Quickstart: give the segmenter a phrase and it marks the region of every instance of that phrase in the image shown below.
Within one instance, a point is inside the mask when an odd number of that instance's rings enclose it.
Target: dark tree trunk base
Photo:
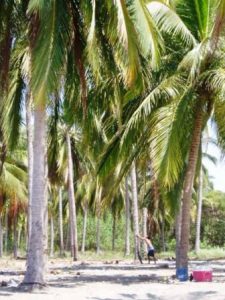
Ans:
[[[31,293],[39,292],[40,290],[44,291],[42,290],[47,290],[48,286],[46,283],[28,282],[30,283],[22,282],[16,289],[17,291],[22,292],[33,292]]]

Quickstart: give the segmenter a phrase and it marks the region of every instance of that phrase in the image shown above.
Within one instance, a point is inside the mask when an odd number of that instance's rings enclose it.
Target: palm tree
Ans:
[[[135,157],[139,155],[144,148],[150,148],[153,166],[161,186],[169,190],[173,190],[176,184],[183,185],[182,203],[182,222],[179,260],[177,266],[187,270],[187,255],[189,243],[190,210],[192,195],[192,190],[199,150],[201,134],[209,117],[213,111],[218,125],[219,142],[223,148],[224,142],[223,125],[221,121],[223,107],[222,100],[223,86],[222,82],[223,74],[222,68],[218,68],[218,64],[223,65],[222,57],[223,53],[219,37],[223,27],[225,5],[223,0],[201,6],[201,1],[186,1],[178,0],[174,4],[175,11],[166,3],[154,1],[148,5],[149,11],[165,38],[172,37],[170,46],[164,67],[156,79],[157,81],[153,84],[147,97],[140,97],[139,105],[129,120],[132,109],[123,109],[128,116],[125,131],[120,131],[116,139],[112,140],[109,149],[106,153],[105,158],[110,157],[108,164],[104,162],[99,167],[100,173],[105,174],[112,163],[112,154],[117,157],[113,161],[122,156],[127,156],[126,163],[122,168],[121,174],[118,178],[118,182],[124,174],[127,167]],[[174,44],[178,39],[182,41],[183,49],[178,51],[174,50]],[[128,145],[132,145],[135,151],[131,151]],[[175,56],[175,64],[171,59]],[[173,62],[172,68],[168,62]],[[122,135],[122,142],[118,139]],[[147,122],[142,122],[144,117]],[[187,126],[183,126],[184,122]],[[181,175],[185,172],[185,176]]]
[[[96,6],[96,1],[92,2],[93,6],[82,4],[74,0],[68,2],[62,1],[46,1],[38,2],[34,0],[30,0],[28,10],[26,6],[28,2],[21,4],[25,26],[20,28],[20,36],[24,36],[23,28],[28,29],[29,45],[25,45],[31,56],[30,78],[29,83],[33,99],[34,132],[33,137],[33,166],[31,199],[30,234],[28,249],[27,269],[24,280],[24,284],[42,286],[44,282],[44,267],[45,263],[44,254],[45,237],[44,226],[44,216],[47,209],[46,192],[46,181],[47,177],[45,165],[46,139],[46,109],[48,101],[51,101],[51,95],[62,86],[66,64],[73,62],[77,80],[75,86],[81,86],[82,95],[81,100],[86,111],[87,89],[83,59],[84,45],[86,36],[87,44],[88,60],[95,75],[96,63],[104,56],[108,62],[112,61],[114,65],[113,74],[119,73],[126,87],[131,87],[137,81],[139,88],[145,84],[141,79],[142,67],[141,62],[141,52],[144,57],[151,56],[151,63],[154,68],[158,65],[160,44],[156,38],[159,34],[156,29],[153,21],[143,1],[132,1],[127,4],[123,1],[108,2],[97,11]],[[10,52],[12,39],[8,39],[12,13],[8,11],[4,20],[6,26],[7,48],[6,55],[10,58]],[[89,13],[91,8],[92,17],[88,37],[84,29],[89,25]],[[103,63],[101,69],[101,75],[106,73],[108,65]],[[16,47],[19,43],[19,39],[16,35],[13,46]],[[16,6],[18,2],[10,1],[9,8]],[[112,24],[113,35],[109,30],[108,23]],[[26,11],[28,11],[29,19],[29,26],[27,23]],[[147,38],[142,34],[148,32]],[[24,63],[21,56],[20,65]],[[82,25],[86,21],[86,26]],[[8,62],[8,58],[3,61]],[[74,74],[71,78],[75,78]]]
[[[155,169],[159,171],[159,176],[166,186],[172,187],[178,181],[181,171],[184,166],[184,161],[187,156],[187,165],[184,180],[182,202],[182,221],[179,259],[178,264],[178,268],[188,268],[188,261],[190,218],[190,211],[192,195],[192,190],[199,150],[201,134],[210,115],[214,112],[215,119],[218,123],[218,132],[222,144],[223,136],[222,126],[220,118],[223,107],[219,93],[220,93],[221,83],[218,76],[221,71],[218,67],[219,58],[222,54],[222,50],[219,39],[224,23],[225,5],[225,1],[216,1],[216,3],[202,6],[200,1],[181,1],[176,1],[175,7],[177,15],[173,12],[170,14],[176,16],[168,22],[169,7],[161,3],[154,6],[150,4],[149,8],[161,30],[173,35],[178,33],[182,34],[183,38],[192,42],[192,47],[187,51],[174,76],[165,80],[154,90],[149,95],[143,102],[136,112],[131,122],[137,122],[139,117],[150,114],[151,102],[155,100],[158,92],[167,93],[166,98],[175,100],[163,108],[158,110],[150,124],[154,128],[151,133],[151,139],[154,139],[153,154]],[[180,125],[185,123],[188,125],[185,128]]]

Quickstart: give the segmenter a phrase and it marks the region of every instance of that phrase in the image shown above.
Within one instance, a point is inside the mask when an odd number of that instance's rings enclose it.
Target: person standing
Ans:
[[[145,242],[147,245],[147,252],[148,262],[149,264],[152,256],[153,258],[155,263],[156,263],[155,250],[150,238],[150,236],[144,237],[143,237],[139,235],[137,235],[138,238],[144,241],[145,241]]]

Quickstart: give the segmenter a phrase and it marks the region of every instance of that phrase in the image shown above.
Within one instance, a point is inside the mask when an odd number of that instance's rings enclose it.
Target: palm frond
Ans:
[[[160,54],[164,47],[163,42],[163,40],[159,31],[144,1],[142,0],[134,0],[132,4],[132,12],[134,17],[134,21],[136,24],[136,26],[138,33],[139,38],[141,42],[141,48],[142,46],[144,56],[151,55],[151,65],[153,69],[157,69],[159,65],[160,61]]]
[[[5,162],[2,174],[0,178],[0,185],[7,195],[11,196],[15,196],[21,199],[27,199],[27,195],[26,182],[27,176],[25,172],[19,168],[7,162]]]
[[[127,86],[133,85],[136,79],[140,69],[140,65],[138,49],[138,40],[134,25],[132,21],[127,8],[124,0],[115,0],[115,4],[117,9],[117,36],[118,42],[116,60],[123,73],[123,77],[125,82]]]
[[[169,34],[169,36],[176,37],[180,38],[183,42],[186,45],[190,47],[194,46],[196,44],[196,40],[192,33],[176,12],[167,5],[164,4],[157,1],[153,1],[148,4],[148,7],[149,11],[153,18],[157,26],[161,32]]]
[[[152,126],[150,147],[151,155],[153,163],[153,167],[158,176],[160,181],[163,186],[167,186],[169,189],[177,183],[184,166],[185,160],[188,150],[188,139],[189,141],[192,128],[191,117],[192,107],[191,103],[194,101],[187,101],[188,95],[184,94],[181,98],[174,102],[157,110],[152,120]]]
[[[223,68],[217,68],[219,69],[214,69],[210,71],[208,71],[205,75],[205,80],[208,88],[212,90],[216,94],[218,94],[223,97],[225,96],[225,69]]]
[[[3,128],[6,141],[10,148],[14,148],[17,144],[19,136],[20,130],[20,126],[22,122],[22,110],[24,102],[24,92],[25,86],[24,82],[22,78],[21,69],[21,63],[23,58],[23,54],[13,61],[13,69],[11,73],[10,83],[10,87],[9,92],[3,104],[3,110],[4,112],[2,117],[3,119]]]
[[[213,25],[213,19],[215,11],[216,8],[219,2],[219,0],[212,1],[210,0],[179,0],[176,4],[176,10],[186,25],[198,41],[201,41],[208,37]]]
[[[96,32],[96,25],[97,27],[96,20],[96,0],[92,0],[92,15],[91,24],[89,29],[89,33],[87,39],[87,52],[88,62],[91,64],[93,72],[98,82],[101,78],[101,71],[100,73],[101,67],[101,49],[99,46],[98,37],[97,39]]]
[[[180,95],[184,91],[186,86],[185,85],[186,83],[185,78],[183,78],[180,74],[176,74],[172,76],[163,80],[156,88],[152,90],[139,106],[130,119],[127,124],[126,129],[124,133],[124,138],[130,129],[138,124],[148,117],[152,111],[152,109],[158,102],[163,101],[166,103],[168,101],[174,99]]]
[[[32,70],[31,87],[37,103],[46,101],[46,96],[57,88],[63,68],[65,64],[67,47],[68,47],[70,40],[70,31],[69,27],[70,21],[70,17],[68,14],[66,2],[61,0],[57,1],[56,0],[48,1],[41,1],[31,0],[29,4],[29,9],[28,11],[30,15],[32,14],[38,16],[39,20],[39,24],[36,24],[39,28],[36,40],[31,55]]]
[[[209,44],[209,39],[207,39],[198,44],[190,51],[187,54],[180,63],[178,67],[178,71],[183,71],[188,73],[189,80],[192,84],[193,83],[201,72],[201,68],[202,64],[205,64],[205,59],[206,61],[208,53],[210,42]]]
[[[202,155],[204,159],[206,159],[211,162],[215,165],[216,165],[217,161],[217,157],[214,156],[208,153],[204,153],[204,151]]]
[[[214,112],[213,116],[216,123],[217,139],[222,152],[225,153],[225,125],[224,121],[225,109],[225,104],[224,100],[218,97],[216,100],[214,107]]]

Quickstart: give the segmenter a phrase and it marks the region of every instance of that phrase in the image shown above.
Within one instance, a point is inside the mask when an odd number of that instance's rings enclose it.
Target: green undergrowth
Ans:
[[[101,250],[98,254],[94,251],[85,251],[85,253],[79,252],[78,259],[80,261],[109,261],[113,262],[120,261],[129,261],[134,259],[133,252],[128,256],[124,256],[124,252],[120,251],[111,251]],[[225,249],[223,248],[215,247],[213,248],[201,249],[197,255],[194,251],[189,252],[189,259],[194,260],[210,260],[225,259]],[[175,251],[169,251],[165,252],[156,252],[157,259],[171,260],[175,259]],[[58,252],[56,252],[53,258],[49,258],[49,260],[55,259],[58,260],[71,260],[70,252],[67,251],[63,257],[60,257]],[[18,258],[24,260],[26,255],[23,251]],[[4,259],[12,259],[12,255],[4,255]],[[146,259],[146,254],[142,251],[141,255],[143,259]]]
[[[79,252],[79,261],[109,261],[124,260],[122,261],[129,260],[134,260],[134,256],[132,252],[129,256],[124,256],[124,252],[115,251],[100,251],[99,255],[96,252],[92,251],[87,251],[84,253]],[[204,260],[225,259],[225,249],[217,247],[218,248],[201,249],[197,255],[194,251],[189,252],[189,259],[193,259]],[[171,251],[167,251],[167,252],[156,253],[157,258],[165,260],[169,259],[170,260],[175,259],[175,252]],[[70,256],[70,253],[69,252],[65,255],[69,260]],[[146,255],[142,255],[143,259],[146,259]]]
[[[225,250],[224,248],[214,247],[216,248],[205,249],[201,249],[197,255],[194,251],[190,252],[190,258],[195,259],[205,260],[218,259],[225,259]]]
[[[213,248],[202,249],[197,253],[194,251],[190,251],[189,254],[189,259],[191,259],[196,260],[194,259],[203,260],[212,260],[221,259],[225,259],[225,248],[215,247]],[[169,252],[163,252],[158,254],[158,257],[162,259],[168,259],[175,258],[175,252],[171,251],[167,251]]]

